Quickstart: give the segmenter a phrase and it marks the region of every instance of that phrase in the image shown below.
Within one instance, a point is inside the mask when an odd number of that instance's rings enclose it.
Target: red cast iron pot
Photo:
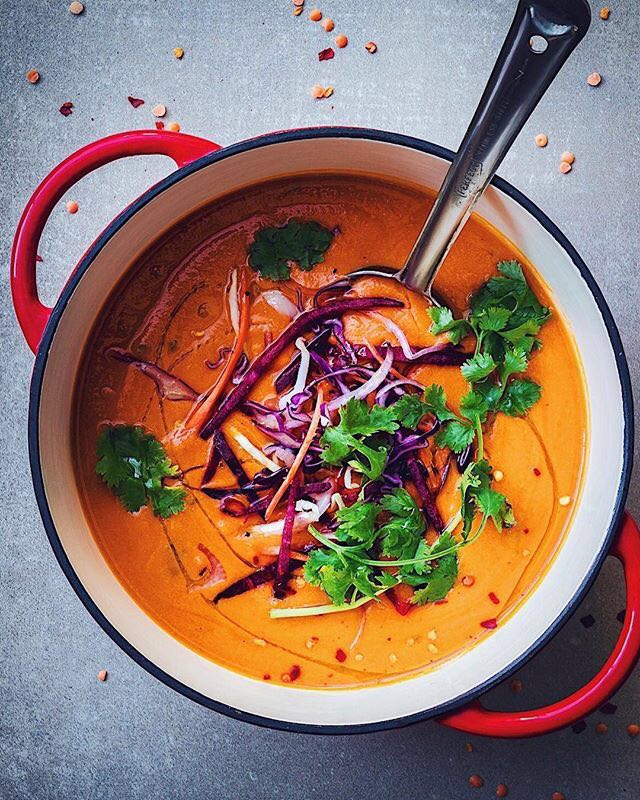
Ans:
[[[159,679],[194,700],[231,716],[280,729],[322,733],[347,733],[385,729],[436,716],[445,725],[470,733],[504,737],[539,735],[573,723],[603,704],[628,676],[640,651],[640,536],[634,521],[623,512],[630,475],[633,438],[633,409],[628,370],[615,324],[595,281],[573,247],[553,223],[521,193],[497,177],[477,208],[479,213],[499,228],[538,266],[574,331],[584,363],[592,418],[600,421],[591,433],[591,446],[608,466],[607,476],[598,472],[597,462],[589,462],[582,496],[572,527],[545,578],[507,623],[489,637],[491,651],[480,643],[439,671],[377,688],[342,692],[336,704],[333,692],[270,686],[230,672],[197,656],[165,633],[136,606],[109,571],[80,514],[70,455],[70,398],[80,353],[97,313],[117,281],[145,247],[171,225],[219,195],[264,178],[315,171],[367,172],[437,188],[453,154],[437,146],[401,135],[363,129],[323,128],[272,134],[225,148],[200,138],[161,131],[139,131],[113,135],[82,148],[56,167],[35,191],[20,220],[12,251],[11,282],[16,314],[29,346],[36,354],[29,415],[29,447],[35,491],[47,533],[62,569],[92,616],[128,654]],[[554,634],[583,597],[608,553],[622,561],[627,589],[627,610],[616,647],[596,677],[568,698],[538,710],[503,713],[486,710],[476,698],[523,663]],[[174,159],[179,169],[148,191],[108,225],[76,266],[54,309],[39,302],[36,285],[36,251],[47,218],[64,193],[84,175],[118,158],[159,153]]]

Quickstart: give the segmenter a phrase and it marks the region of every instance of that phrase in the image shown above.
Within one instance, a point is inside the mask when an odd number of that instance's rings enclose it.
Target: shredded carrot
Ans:
[[[250,298],[246,288],[246,277],[243,269],[241,272],[238,290],[239,300],[239,331],[226,364],[215,383],[196,401],[185,422],[185,427],[198,432],[205,425],[228,382],[231,378],[234,370],[243,352],[249,329],[250,316],[249,311]]]
[[[375,346],[373,346],[365,337],[364,343],[376,360],[381,364],[383,363],[384,359],[380,353]],[[393,374],[396,378],[403,379],[407,377],[401,373],[397,370],[391,366],[390,373]]]
[[[269,520],[279,502],[295,477],[312,442],[318,427],[320,421],[321,411],[321,405],[323,401],[323,395],[321,390],[319,390],[315,407],[308,430],[294,461],[284,481],[272,499],[265,513],[265,521]]]

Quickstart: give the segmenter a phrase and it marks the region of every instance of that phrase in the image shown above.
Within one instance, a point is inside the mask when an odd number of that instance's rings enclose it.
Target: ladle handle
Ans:
[[[476,203],[495,173],[513,142],[550,84],[589,27],[591,14],[587,0],[520,0],[514,19],[476,111],[456,156],[445,178],[433,208],[401,274],[401,280],[411,288],[429,292],[436,272]]]

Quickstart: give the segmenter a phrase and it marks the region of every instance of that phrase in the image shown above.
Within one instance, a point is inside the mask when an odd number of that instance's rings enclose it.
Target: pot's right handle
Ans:
[[[632,517],[625,512],[620,532],[610,552],[621,561],[624,570],[627,596],[626,611],[622,630],[614,650],[598,674],[588,684],[565,699],[540,709],[520,712],[495,712],[486,709],[477,701],[459,711],[440,718],[442,724],[468,733],[498,737],[516,738],[544,734],[564,727],[582,718],[600,707],[624,682],[635,664],[640,653],[640,532]]]
[[[11,259],[11,284],[13,300],[17,318],[29,346],[34,353],[37,349],[51,312],[50,308],[41,303],[37,295],[36,273],[37,251],[41,235],[47,220],[56,204],[68,189],[84,176],[105,164],[124,157],[140,155],[165,155],[172,158],[179,168],[208,153],[220,149],[219,145],[202,138],[180,133],[155,130],[141,130],[115,134],[89,144],[72,154],[51,171],[38,187],[28,202],[20,220],[13,243]]]

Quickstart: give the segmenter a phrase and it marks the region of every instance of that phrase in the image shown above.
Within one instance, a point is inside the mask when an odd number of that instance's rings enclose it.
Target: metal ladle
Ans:
[[[511,26],[478,106],[458,151],[446,175],[427,220],[402,270],[381,266],[363,267],[350,275],[394,275],[410,288],[424,292],[437,304],[432,294],[432,285],[437,272],[475,205],[485,190],[515,139],[543,95],[573,50],[588,30],[592,18],[588,0],[520,0]]]

